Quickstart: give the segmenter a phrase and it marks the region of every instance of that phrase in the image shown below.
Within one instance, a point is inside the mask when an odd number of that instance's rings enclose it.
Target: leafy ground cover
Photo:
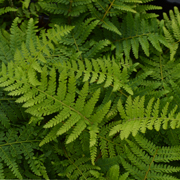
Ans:
[[[164,12],[162,21],[158,19],[158,15],[148,11],[161,9],[161,7],[149,4],[153,0],[88,0],[84,1],[78,0],[33,0],[10,1],[0,0],[0,105],[0,179],[39,179],[108,180],[160,180],[164,179],[171,180],[180,179],[180,130],[180,110],[179,106],[180,98],[180,56],[179,52],[180,32],[180,14],[177,6],[167,14]]]

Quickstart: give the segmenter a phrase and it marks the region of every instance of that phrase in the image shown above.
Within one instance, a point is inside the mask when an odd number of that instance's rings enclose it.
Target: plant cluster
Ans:
[[[179,105],[180,99],[180,50],[179,46],[180,38],[180,13],[177,7],[170,11],[168,15],[164,12],[162,21],[157,19],[157,14],[147,12],[151,10],[157,10],[162,8],[150,4],[151,0],[36,0],[32,1],[28,0],[8,1],[0,0],[0,82],[0,179],[43,179],[104,180],[180,180],[180,109]],[[46,24],[40,23],[44,19],[41,17],[46,17]]]

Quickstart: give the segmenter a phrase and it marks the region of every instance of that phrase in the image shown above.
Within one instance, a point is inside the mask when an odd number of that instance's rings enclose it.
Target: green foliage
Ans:
[[[39,13],[41,13],[41,8],[38,3],[39,2],[34,1],[32,2],[29,0],[5,0],[0,0],[0,14],[1,18],[0,23],[1,24],[0,27],[2,27],[8,29],[10,28],[13,21],[16,17],[18,17],[26,23],[30,17],[34,17],[35,21],[39,21],[38,20]]]
[[[97,180],[168,179],[180,179],[179,153],[180,137],[180,109],[178,105],[180,101],[179,60],[179,39],[180,13],[176,7],[169,13],[170,19],[165,13],[163,20],[159,21],[156,14],[148,13],[148,10],[156,10],[162,8],[147,4],[153,0],[113,0],[112,2],[105,0],[68,1],[64,0],[8,1],[0,0],[0,9],[1,21],[5,21],[0,27],[0,114],[0,179],[64,179]],[[40,14],[45,14],[49,17],[48,26],[40,27]]]
[[[170,164],[171,161],[178,161],[179,159],[179,146],[171,146],[167,147],[163,146],[159,147],[154,145],[153,143],[148,141],[141,136],[142,135],[136,135],[135,138],[136,143],[126,139],[127,144],[125,147],[125,158],[121,157],[121,161],[124,168],[136,179],[173,179],[177,179],[176,177],[171,175],[175,172],[179,172],[180,171],[180,167],[175,167],[171,165]]]
[[[112,128],[111,132],[110,130],[110,135],[116,134],[116,133],[120,131],[121,133],[120,135],[121,139],[127,139],[130,133],[134,136],[136,136],[138,132],[139,131],[143,133],[145,133],[147,128],[151,130],[154,129],[159,132],[160,128],[166,129],[170,126],[172,129],[179,128],[180,124],[179,113],[175,116],[176,109],[177,111],[177,106],[175,106],[168,114],[168,109],[169,103],[167,102],[165,106],[163,108],[161,112],[159,112],[159,99],[154,103],[154,107],[153,104],[154,98],[151,99],[148,103],[146,107],[144,107],[144,103],[145,99],[143,96],[140,100],[138,95],[134,100],[133,102],[131,98],[132,97],[128,97],[126,104],[124,108],[120,100],[118,103],[118,107],[117,108],[119,112],[123,122],[119,124]]]

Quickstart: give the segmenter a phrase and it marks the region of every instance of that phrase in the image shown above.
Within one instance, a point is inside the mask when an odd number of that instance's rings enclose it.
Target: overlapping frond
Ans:
[[[179,11],[177,7],[174,7],[174,13],[171,9],[169,12],[170,20],[166,13],[163,13],[164,19],[165,23],[164,21],[165,26],[163,26],[164,34],[167,40],[170,45],[170,59],[173,60],[175,55],[177,51],[179,46],[180,34],[179,32],[180,28],[180,15]]]
[[[88,90],[88,82],[85,83],[80,91],[78,97],[76,94],[77,87],[76,86],[76,80],[72,72],[70,77],[68,76],[66,71],[64,70],[59,77],[56,74],[56,69],[52,68],[49,72],[45,66],[40,74],[40,78],[38,79],[37,74],[33,74],[34,78],[29,78],[29,74],[22,70],[22,68],[17,68],[13,70],[13,64],[9,62],[8,66],[8,70],[7,70],[5,65],[2,66],[2,73],[7,75],[6,77],[1,78],[1,86],[4,87],[9,86],[4,90],[10,91],[10,95],[15,96],[22,95],[15,101],[19,103],[23,103],[23,107],[27,108],[26,112],[30,113],[33,117],[31,118],[37,117],[37,118],[52,114],[57,112],[57,115],[44,125],[44,128],[51,128],[49,134],[44,138],[40,144],[40,146],[51,141],[60,135],[65,133],[70,130],[71,132],[66,142],[69,143],[77,139],[84,129],[88,127],[90,134],[90,147],[94,147],[96,144],[97,134],[99,131],[98,125],[100,124],[104,117],[107,113],[111,105],[110,101],[105,104],[100,110],[95,110],[95,107],[100,95],[100,89],[96,90],[87,100]],[[96,155],[92,153],[94,158]]]
[[[177,104],[178,106],[178,101],[180,100],[178,95],[179,93],[180,80],[179,82],[180,70],[179,62],[178,60],[174,62],[169,59],[169,57],[161,53],[158,53],[153,55],[149,58],[141,57],[141,68],[142,68],[140,76],[137,76],[137,79],[142,79],[141,75],[149,73],[150,72],[148,76],[146,76],[146,81],[143,82],[142,80],[138,82],[134,81],[133,81],[134,85],[133,84],[132,84],[136,89],[132,88],[135,94],[142,96],[142,95],[146,94],[146,96],[164,99],[165,101],[167,100],[173,104]]]
[[[133,92],[131,89],[127,84],[128,72],[127,68],[123,68],[123,70],[121,65],[116,63],[114,59],[107,58],[103,57],[105,58],[94,59],[90,59],[92,60],[85,59],[83,63],[81,60],[73,60],[70,62],[57,63],[56,66],[57,67],[65,69],[70,72],[74,72],[76,75],[76,79],[78,79],[83,76],[83,82],[87,82],[88,81],[91,83],[103,84],[104,88],[106,88],[110,86],[113,86],[113,91],[117,91],[121,88],[122,88],[130,94],[131,94],[132,96]]]
[[[67,168],[64,172],[60,173],[59,172],[59,176],[63,177],[65,176],[72,179],[96,179],[94,180],[99,179],[106,180],[101,176],[103,175],[99,172],[100,168],[98,166],[94,166],[89,162],[89,158],[84,157],[80,158],[72,158],[68,157],[68,160],[62,161],[60,164],[60,165],[67,166]]]
[[[170,20],[166,16],[163,21],[158,21],[153,14],[146,14],[147,10],[159,9],[159,7],[144,4],[153,0],[89,0],[85,1],[81,0],[68,1],[64,0],[52,0],[33,2],[21,0],[22,8],[18,8],[17,13],[22,9],[22,16],[15,18],[9,31],[4,23],[1,27],[0,34],[0,59],[1,63],[0,70],[0,123],[3,127],[0,131],[0,179],[36,179],[40,178],[47,179],[57,179],[58,175],[63,178],[76,179],[122,180],[129,179],[178,179],[180,169],[178,165],[180,159],[178,148],[180,143],[179,132],[180,122],[179,103],[180,83],[179,79],[180,73],[179,59],[173,59],[178,47],[179,36],[179,13],[176,7],[174,13],[170,11]],[[47,14],[50,22],[47,30],[37,30],[38,23],[37,18],[30,18],[29,14],[30,10],[37,17],[36,11]],[[22,18],[24,12],[29,19]],[[169,60],[168,48],[171,53],[171,59]],[[0,4],[7,2],[0,0]],[[144,139],[142,135],[150,140]]]
[[[140,45],[146,56],[149,56],[150,52],[148,51],[151,44],[157,51],[162,52],[161,44],[166,45],[164,46],[169,47],[169,45],[165,38],[161,35],[158,32],[159,27],[158,20],[154,18],[149,20],[141,19],[141,18],[140,14],[136,14],[134,18],[131,13],[128,13],[121,25],[120,31],[122,32],[122,36],[121,37],[116,39],[116,52],[117,50],[119,55],[122,51],[129,60],[130,56],[131,49],[136,59],[138,60]]]
[[[178,172],[180,171],[180,167],[176,167],[172,166],[169,162],[171,162],[175,160],[179,160],[179,146],[172,146],[166,147],[164,146],[160,147],[155,145],[151,142],[144,138],[140,135],[138,135],[134,137],[136,142],[135,142],[128,140],[126,140],[127,144],[125,147],[125,151],[126,157],[121,157],[121,162],[123,166],[134,178],[138,180],[145,179],[152,179],[150,178],[159,179],[171,179],[173,180],[177,179],[173,174],[174,172]]]
[[[1,139],[0,154],[1,168],[1,172],[0,174],[3,179],[5,179],[5,177],[11,177],[6,175],[6,172],[3,172],[2,166],[3,167],[5,168],[6,164],[12,172],[16,178],[21,179],[23,179],[24,176],[20,170],[20,168],[18,164],[19,159],[21,159],[25,157],[28,164],[33,173],[40,177],[44,174],[41,169],[41,168],[38,163],[38,159],[35,160],[34,155],[35,157],[34,151],[35,149],[39,149],[38,144],[40,140],[37,139],[35,130],[32,126],[28,125],[27,127],[24,126],[17,130],[19,128],[11,128],[10,127],[8,131],[4,131],[1,128]],[[44,178],[48,179],[47,175],[46,178],[44,175]],[[4,162],[3,164],[1,163]]]

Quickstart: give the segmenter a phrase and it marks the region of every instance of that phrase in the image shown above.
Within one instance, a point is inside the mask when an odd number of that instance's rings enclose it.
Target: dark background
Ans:
[[[165,13],[169,14],[169,10],[173,10],[175,5],[176,6],[179,8],[179,12],[180,10],[180,0],[156,0],[152,2],[149,3],[155,5],[162,6],[163,9],[162,10],[154,11],[152,11],[158,14],[159,14],[159,19],[162,19],[163,17],[163,12],[167,12]]]

